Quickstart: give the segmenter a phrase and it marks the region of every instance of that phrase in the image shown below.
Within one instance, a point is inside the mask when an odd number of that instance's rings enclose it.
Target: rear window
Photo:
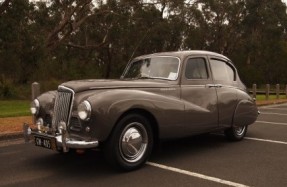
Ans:
[[[235,81],[235,70],[226,62],[219,60],[215,59],[211,59],[210,62],[210,64],[214,80],[234,81]]]

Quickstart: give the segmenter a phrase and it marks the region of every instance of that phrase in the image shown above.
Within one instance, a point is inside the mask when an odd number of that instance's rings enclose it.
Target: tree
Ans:
[[[285,33],[287,25],[286,6],[279,0],[270,1],[264,0],[259,2],[254,0],[246,0],[246,15],[243,22],[244,30],[243,40],[243,44],[242,49],[246,55],[245,56],[244,64],[242,64],[242,70],[244,66],[246,73],[246,78],[252,80],[252,74],[258,74],[257,80],[253,80],[254,82],[256,81],[272,83],[277,83],[286,80],[280,70],[287,66],[285,61],[286,53],[286,33]]]
[[[30,4],[28,0],[24,0],[20,1],[11,1],[2,14],[0,18],[0,51],[2,58],[0,59],[1,69],[1,74],[6,75],[7,78],[19,83],[27,83],[28,80],[37,66],[37,60],[36,56],[41,54],[38,47],[37,48],[39,42],[35,36],[31,33],[34,33],[32,21],[31,16],[34,11],[34,7]],[[4,1],[1,7],[7,2],[9,1]]]
[[[138,0],[72,0],[38,1],[20,0],[22,1],[0,0],[0,67],[1,80],[9,80],[13,84],[26,84],[34,80],[48,80],[63,81],[73,79],[96,78],[118,78],[126,65],[130,61],[136,56],[154,52],[199,49],[214,51],[221,53],[231,58],[238,68],[242,78],[249,86],[253,83],[286,83],[287,77],[284,71],[287,67],[285,60],[287,56],[286,31],[287,22],[286,13],[286,6],[279,0],[270,1],[266,0],[259,1],[253,0],[188,0]]]

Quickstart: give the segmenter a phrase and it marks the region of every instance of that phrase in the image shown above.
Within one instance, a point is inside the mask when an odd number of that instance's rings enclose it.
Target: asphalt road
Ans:
[[[31,144],[24,144],[20,141],[0,143],[0,186],[229,186],[287,186],[287,104],[263,107],[260,108],[261,114],[256,123],[250,126],[246,138],[240,142],[229,142],[225,140],[224,136],[217,134],[205,135],[163,143],[158,151],[154,152],[148,163],[142,168],[136,171],[125,173],[116,171],[105,163],[102,153],[94,150],[81,155],[75,154],[62,155],[49,150],[35,147]]]

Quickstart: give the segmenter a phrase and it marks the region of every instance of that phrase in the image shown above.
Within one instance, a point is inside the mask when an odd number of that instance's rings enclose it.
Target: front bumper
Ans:
[[[77,149],[87,149],[94,148],[98,147],[99,143],[98,140],[88,140],[90,141],[84,140],[80,140],[69,137],[67,131],[62,131],[62,133],[61,134],[57,133],[54,135],[49,134],[42,132],[37,129],[31,129],[29,125],[28,124],[24,124],[23,127],[23,131],[25,142],[29,142],[33,137],[43,137],[49,139],[55,139],[56,141],[56,145],[58,150],[62,149],[65,153],[66,152],[70,149],[68,148]]]

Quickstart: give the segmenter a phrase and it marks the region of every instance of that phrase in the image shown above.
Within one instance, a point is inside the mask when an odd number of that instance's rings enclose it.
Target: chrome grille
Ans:
[[[58,90],[55,102],[54,109],[54,113],[52,122],[52,126],[57,129],[60,122],[62,121],[66,123],[68,125],[71,112],[72,105],[73,101],[74,93],[73,91],[65,87],[60,86]]]

